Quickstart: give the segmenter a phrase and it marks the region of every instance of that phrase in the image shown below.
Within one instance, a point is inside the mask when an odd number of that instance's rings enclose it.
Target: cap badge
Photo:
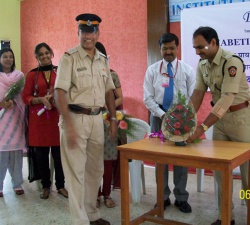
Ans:
[[[88,20],[87,23],[88,26],[91,26],[92,24],[90,20]]]

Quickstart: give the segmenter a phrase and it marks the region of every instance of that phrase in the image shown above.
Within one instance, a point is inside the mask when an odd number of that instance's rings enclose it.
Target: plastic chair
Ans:
[[[204,169],[198,169],[198,168],[196,169],[197,173],[197,190],[198,192],[202,192],[204,189]],[[214,177],[214,188],[215,202],[217,208],[218,206],[218,186],[216,181]],[[212,140],[213,132],[213,126],[211,126],[205,133],[206,139],[211,140]],[[233,171],[233,175],[235,175],[239,176],[240,174],[240,167],[236,167]],[[243,200],[241,200],[241,205],[244,205],[245,203],[245,201]]]
[[[143,189],[143,194],[146,194],[145,181],[144,169],[144,165],[142,161],[138,160],[131,160],[133,161],[129,163],[130,174],[131,192],[132,200],[133,204],[140,204],[141,188],[141,184]],[[127,143],[135,142],[136,141],[141,140],[147,135],[150,133],[150,128],[149,124],[142,120],[135,118],[130,118],[131,121],[136,124],[136,129],[133,133],[133,137],[127,136]]]

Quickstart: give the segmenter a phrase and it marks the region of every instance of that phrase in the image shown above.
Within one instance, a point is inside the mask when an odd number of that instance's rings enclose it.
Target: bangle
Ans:
[[[37,104],[40,104],[40,100],[38,96],[37,99]]]
[[[117,122],[117,119],[115,117],[111,117],[110,119]]]

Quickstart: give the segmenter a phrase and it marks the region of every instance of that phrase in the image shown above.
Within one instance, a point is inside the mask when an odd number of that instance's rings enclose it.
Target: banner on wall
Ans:
[[[184,9],[181,14],[181,32],[182,54],[182,60],[191,66],[196,69],[198,62],[200,58],[195,52],[192,41],[193,32],[200,26],[209,26],[213,28],[217,31],[219,38],[220,42],[220,46],[226,50],[230,51],[241,57],[244,62],[245,66],[245,71],[247,78],[248,83],[250,88],[250,2],[248,3],[235,3],[232,8],[232,5],[220,5],[205,7],[197,9]]]
[[[195,1],[191,0],[169,0],[169,12],[170,22],[179,22],[180,20],[180,15],[182,10],[185,9],[195,8],[222,4],[222,5],[234,3],[245,2],[250,2],[250,0],[199,0]]]

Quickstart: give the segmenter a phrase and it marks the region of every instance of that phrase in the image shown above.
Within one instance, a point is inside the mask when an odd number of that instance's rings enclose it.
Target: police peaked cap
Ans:
[[[85,14],[81,14],[76,17],[76,21],[77,21],[79,26],[83,25],[88,26],[98,26],[100,22],[101,24],[102,19],[98,16],[94,14],[86,13]]]

